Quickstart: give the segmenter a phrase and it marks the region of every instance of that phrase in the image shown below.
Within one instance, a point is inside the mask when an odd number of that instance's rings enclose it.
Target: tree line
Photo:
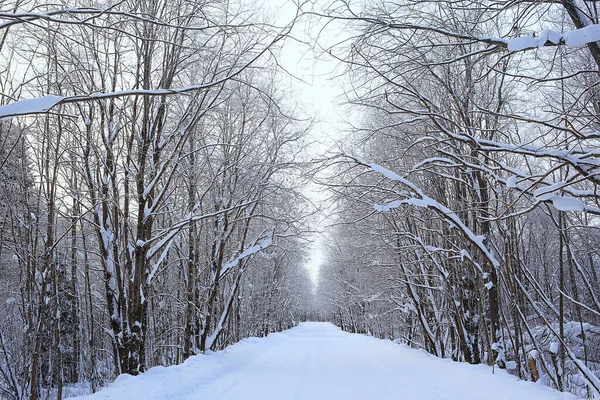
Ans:
[[[121,373],[136,375],[153,366],[178,364],[194,354],[220,349],[247,336],[261,336],[288,328],[301,319],[311,283],[303,267],[305,245],[302,238],[309,212],[301,192],[301,172],[310,122],[298,104],[289,99],[275,56],[294,23],[278,28],[247,4],[230,1],[149,0],[48,3],[28,0],[0,1],[0,84],[2,88],[0,131],[0,398],[17,399],[62,398],[76,382],[85,382],[92,393]]]
[[[75,382],[87,382],[93,392],[120,373],[138,374],[150,366],[179,364],[192,355],[222,348],[247,336],[263,336],[310,317],[330,320],[346,330],[397,340],[441,357],[505,369],[519,377],[592,398],[600,389],[600,275],[597,233],[600,210],[598,183],[600,33],[595,1],[413,1],[333,2],[319,12],[316,5],[306,14],[345,25],[338,43],[324,50],[341,64],[339,75],[351,113],[351,134],[340,143],[341,150],[308,171],[305,152],[311,123],[280,79],[277,54],[299,16],[287,26],[277,27],[247,4],[225,1],[158,0],[52,4],[28,0],[4,0],[0,5],[0,395],[10,399],[62,397]],[[330,190],[334,222],[316,293],[318,309],[312,307],[312,286],[303,267],[311,210],[300,189],[309,176]]]
[[[341,73],[349,106],[364,110],[359,118],[352,119],[352,137],[339,146],[343,149],[324,163],[331,172],[320,177],[320,183],[330,188],[337,212],[325,266],[320,279],[321,302],[329,309],[329,318],[344,329],[398,340],[441,357],[478,364],[485,363],[505,369],[523,379],[537,381],[587,398],[600,391],[600,275],[598,245],[598,184],[599,158],[598,36],[590,32],[598,28],[599,16],[595,1],[530,2],[526,1],[383,1],[360,5],[341,1],[318,13],[321,17],[345,21],[349,37],[326,51],[347,67]]]

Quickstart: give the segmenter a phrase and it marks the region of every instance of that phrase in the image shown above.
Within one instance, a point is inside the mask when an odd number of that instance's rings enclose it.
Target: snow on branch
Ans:
[[[166,245],[161,254],[157,262],[154,265],[153,263],[151,271],[148,276],[146,283],[149,285],[157,272],[161,264],[165,261],[168,254],[170,248],[173,242],[171,239]]]
[[[238,265],[240,261],[250,256],[259,252],[268,247],[272,244],[273,240],[273,234],[269,233],[265,239],[264,239],[259,243],[257,238],[254,242],[255,244],[245,250],[235,258],[229,261],[223,266],[219,279],[226,275],[227,272]]]
[[[389,179],[400,183],[407,187],[414,193],[413,197],[401,200],[396,200],[383,205],[374,205],[375,210],[384,212],[398,207],[404,204],[433,209],[445,219],[451,222],[461,230],[467,237],[484,255],[494,268],[501,266],[491,250],[486,247],[483,236],[477,235],[465,225],[456,213],[437,201],[426,195],[417,185],[396,173],[377,164],[364,162],[352,156],[346,156],[361,165],[365,166]]]
[[[581,46],[593,42],[600,41],[600,24],[590,24],[590,25],[564,33],[560,33],[549,29],[542,31],[539,36],[525,36],[509,39],[507,47],[509,51],[520,51],[548,46],[566,45],[569,46]]]
[[[187,86],[182,88],[164,89],[144,89],[126,90],[102,93],[94,93],[89,95],[61,96],[50,95],[37,98],[19,100],[0,107],[0,120],[11,119],[9,118],[20,116],[46,113],[59,104],[63,104],[80,102],[98,100],[103,100],[133,96],[163,96],[181,94],[208,89],[221,84],[233,78],[240,73],[256,59],[255,57],[252,61],[234,73],[218,80],[204,84]]]
[[[88,95],[60,96],[50,95],[37,98],[19,100],[4,106],[0,106],[0,121],[14,117],[20,116],[46,113],[59,104],[75,103],[80,102],[98,100],[103,100],[133,96],[164,96],[182,94],[209,89],[223,84],[228,81],[233,80],[253,64],[266,53],[268,53],[273,46],[288,35],[295,24],[295,20],[287,26],[282,29],[278,34],[255,55],[243,65],[233,72],[222,78],[208,83],[187,86],[182,88],[162,89],[139,89],[125,90],[102,93],[93,93]]]
[[[160,251],[183,229],[188,226],[190,222],[195,222],[218,216],[236,209],[247,207],[248,203],[234,206],[211,213],[197,215],[193,213],[189,213],[185,218],[167,228],[164,229],[155,234],[152,238],[145,242],[143,241],[138,241],[135,245],[143,246],[154,243],[147,253],[147,258],[149,259],[155,256]]]
[[[438,124],[445,134],[454,139],[462,142],[475,144],[479,149],[492,152],[504,152],[539,158],[549,158],[557,160],[571,166],[579,173],[595,184],[600,183],[597,171],[600,167],[599,152],[594,149],[562,149],[539,147],[527,144],[520,144],[504,143],[491,140],[478,138],[464,134],[458,134],[451,131]],[[553,183],[542,181],[547,185],[532,192],[527,188],[517,184],[517,177],[525,180],[530,179],[529,175],[501,163],[502,168],[507,170],[516,175],[505,180],[497,176],[489,169],[461,160],[461,162],[473,169],[478,169],[492,176],[496,181],[504,183],[508,188],[519,190],[532,196],[535,202],[540,203],[544,202],[551,203],[557,209],[561,211],[586,212],[591,214],[600,215],[600,208],[588,205],[583,201],[575,197],[568,197],[557,194],[561,190],[572,196],[595,196],[595,191],[583,191],[568,187],[569,182],[559,182]],[[449,152],[445,154],[452,156]]]
[[[597,215],[600,214],[600,210],[596,207],[589,206],[581,200],[573,197],[568,197],[551,193],[549,194],[535,197],[535,201],[544,202],[550,201],[555,208],[560,211],[581,212],[586,212]]]
[[[13,116],[22,115],[41,113],[45,113],[65,99],[63,96],[48,95],[41,97],[16,101],[4,106],[0,106],[0,120],[9,119]]]
[[[504,49],[515,52],[544,47],[564,45],[569,46],[581,46],[593,42],[600,41],[600,24],[591,24],[568,32],[562,33],[547,29],[541,32],[539,36],[523,36],[511,39],[502,38],[490,36],[479,36],[466,33],[458,32],[435,26],[429,25],[410,23],[391,22],[379,18],[367,17],[355,15],[348,17],[344,17],[338,16],[334,17],[327,15],[317,14],[321,16],[343,20],[357,20],[366,22],[391,29],[401,30],[422,31],[430,32],[463,41],[484,43],[491,46],[486,50],[492,51],[496,49]]]

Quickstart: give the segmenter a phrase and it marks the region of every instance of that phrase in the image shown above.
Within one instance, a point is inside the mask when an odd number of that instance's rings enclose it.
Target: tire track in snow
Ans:
[[[309,358],[313,357],[313,355],[312,351],[310,351],[306,353],[306,354],[303,361],[303,370],[301,375],[298,381],[297,387],[295,391],[296,393],[293,400],[297,400],[301,398],[300,396],[302,392],[308,371],[308,362]]]

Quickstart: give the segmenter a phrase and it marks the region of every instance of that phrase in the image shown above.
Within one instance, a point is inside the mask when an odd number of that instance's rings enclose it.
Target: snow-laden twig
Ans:
[[[88,101],[103,100],[125,97],[136,96],[147,96],[151,97],[175,95],[205,90],[221,85],[228,81],[233,80],[260,58],[271,50],[275,44],[286,37],[292,29],[294,21],[280,32],[252,58],[236,70],[224,77],[207,83],[192,85],[180,88],[146,89],[138,89],[124,90],[101,93],[94,93],[87,95],[61,96],[50,95],[37,98],[20,100],[0,107],[0,120],[20,116],[46,113],[58,105]]]
[[[272,233],[269,233],[266,238],[259,242],[258,243],[258,239],[255,240],[253,245],[245,250],[235,258],[227,262],[223,267],[220,274],[219,279],[220,279],[227,274],[229,270],[238,266],[240,262],[246,258],[263,250],[272,245],[273,242]]]
[[[402,177],[396,173],[377,164],[371,163],[367,163],[355,157],[345,155],[359,164],[365,166],[389,179],[389,180],[398,182],[409,188],[414,194],[414,196],[406,199],[392,201],[384,205],[374,205],[375,210],[385,212],[403,205],[403,204],[432,209],[459,228],[467,237],[484,255],[492,265],[495,268],[499,267],[499,263],[492,252],[484,245],[484,237],[477,235],[463,223],[456,213],[442,204],[428,196],[416,185],[407,179]]]

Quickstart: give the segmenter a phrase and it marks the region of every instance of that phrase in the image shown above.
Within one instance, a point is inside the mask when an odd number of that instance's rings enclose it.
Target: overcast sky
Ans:
[[[326,47],[338,41],[343,35],[343,30],[339,24],[329,22],[325,28],[326,20],[313,17],[305,16],[294,26],[292,37],[298,40],[287,39],[283,47],[279,62],[285,70],[295,77],[290,79],[293,90],[303,104],[316,118],[316,123],[310,137],[315,143],[309,150],[311,156],[318,158],[334,146],[337,141],[341,139],[341,128],[344,123],[343,108],[338,105],[341,100],[342,90],[340,81],[332,78],[339,72],[339,63],[311,46],[317,37],[320,45]],[[284,25],[293,19],[296,12],[296,5],[288,0],[263,0],[265,7],[273,17],[278,25]],[[312,238],[311,253],[307,265],[314,283],[317,279],[318,270],[323,261],[325,234],[315,234]],[[306,189],[306,194],[314,203],[322,205],[326,198],[322,189],[314,187]],[[320,230],[327,224],[326,215],[325,220],[315,221],[315,229]]]

